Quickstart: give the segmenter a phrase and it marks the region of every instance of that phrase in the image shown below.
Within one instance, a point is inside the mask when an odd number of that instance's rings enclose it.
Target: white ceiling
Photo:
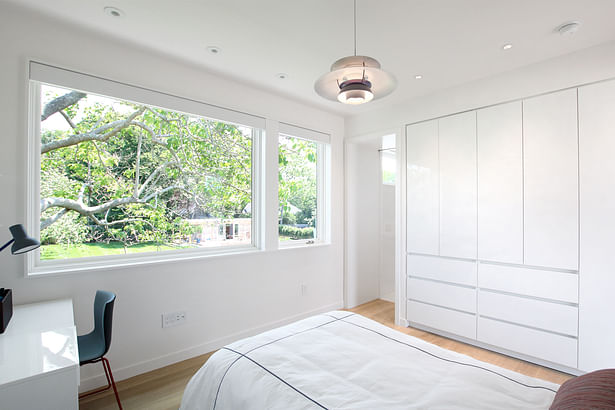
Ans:
[[[189,61],[226,76],[345,115],[353,115],[384,106],[606,42],[615,40],[615,0],[357,0],[357,53],[377,58],[385,69],[398,79],[398,87],[390,96],[361,106],[347,106],[322,99],[313,90],[314,81],[328,70],[334,60],[353,53],[352,0],[88,0],[12,0],[18,3],[158,51],[172,57]],[[572,20],[582,21],[581,29],[574,36],[561,36],[553,31],[559,24]],[[126,14],[114,19],[103,12],[104,6],[115,6]],[[222,50],[217,56],[207,52],[207,46],[217,46]],[[510,51],[502,51],[501,46],[507,42],[514,45]],[[275,75],[282,72],[289,77],[282,81]],[[424,79],[416,80],[415,74],[422,74]]]

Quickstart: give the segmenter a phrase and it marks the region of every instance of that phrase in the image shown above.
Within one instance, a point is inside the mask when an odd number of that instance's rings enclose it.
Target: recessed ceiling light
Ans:
[[[276,76],[278,79],[284,80],[288,78],[288,75],[285,73],[280,73],[276,74]]]
[[[509,43],[502,45],[502,50],[506,51],[512,49],[513,45]]]
[[[221,49],[219,47],[213,46],[209,46],[208,48],[207,46],[207,51],[212,54],[217,54],[221,53]]]
[[[579,29],[581,25],[582,24],[578,21],[570,21],[564,23],[557,27],[555,31],[559,33],[560,35],[565,36],[572,35],[576,33]]]
[[[114,7],[109,6],[104,8],[104,12],[108,15],[115,18],[123,17],[124,16],[124,12],[119,9],[115,7]]]
[[[423,78],[423,76],[421,75],[415,75],[415,79],[419,80]]]

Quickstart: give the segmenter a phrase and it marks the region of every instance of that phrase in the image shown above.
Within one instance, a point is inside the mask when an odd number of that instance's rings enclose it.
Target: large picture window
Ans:
[[[71,261],[85,261],[139,254],[152,255],[163,253],[208,251],[255,246],[257,223],[253,217],[257,203],[255,195],[257,152],[261,128],[207,118],[205,113],[199,115],[199,103],[185,101],[192,108],[189,113],[173,109],[175,97],[169,99],[168,108],[75,87],[66,87],[70,80],[70,74],[60,84],[31,80],[31,123],[34,131],[33,144],[38,155],[34,156],[38,169],[36,177],[40,207],[34,210],[31,218],[37,225],[42,246],[36,255],[35,266]],[[95,79],[94,88],[105,80]]]
[[[278,184],[279,190],[278,198],[279,202],[278,232],[281,246],[290,246],[298,244],[310,244],[327,241],[326,225],[327,183],[328,153],[329,147],[327,135],[281,123],[280,129],[278,150],[279,178]]]

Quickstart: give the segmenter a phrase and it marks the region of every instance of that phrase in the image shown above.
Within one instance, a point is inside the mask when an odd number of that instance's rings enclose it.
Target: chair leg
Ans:
[[[96,389],[79,395],[79,399],[105,391],[111,388],[111,381],[106,367],[103,361],[103,369],[104,369],[106,378],[108,383],[107,386]],[[89,363],[95,363],[99,361],[101,361],[102,363],[102,359],[100,359]]]
[[[106,364],[106,367],[105,372],[109,371],[108,372],[108,376],[110,379],[110,384],[112,385],[115,395],[118,406],[120,410],[123,410],[119,396],[116,385],[114,380],[109,362],[106,358],[102,358],[104,368]]]
[[[102,357],[100,360],[102,363],[105,374],[108,384],[107,386],[98,389],[79,395],[79,399],[95,394],[105,391],[113,387],[114,392],[119,409],[123,410],[120,400],[116,385],[114,380],[109,362],[106,358]]]

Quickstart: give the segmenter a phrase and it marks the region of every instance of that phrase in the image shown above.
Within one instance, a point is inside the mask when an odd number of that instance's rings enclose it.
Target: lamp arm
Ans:
[[[3,251],[3,250],[14,242],[14,239],[12,239],[0,248],[0,252]]]

